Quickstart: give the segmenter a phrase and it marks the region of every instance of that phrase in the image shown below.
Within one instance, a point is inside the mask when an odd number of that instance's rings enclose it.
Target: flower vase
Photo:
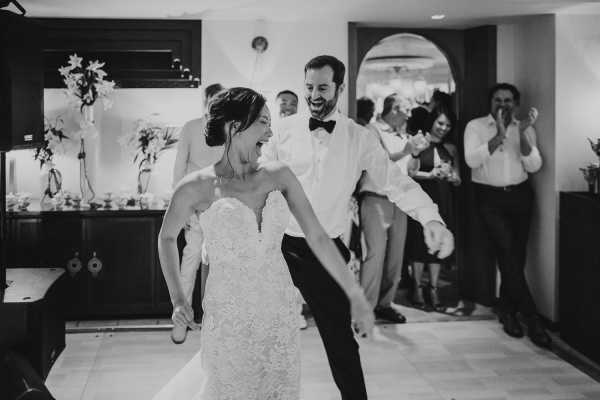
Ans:
[[[88,170],[86,161],[85,140],[83,135],[80,140],[80,150],[78,154],[80,173],[80,180],[79,178],[81,197],[83,202],[90,203],[95,197],[95,193],[88,176]],[[93,128],[94,122],[94,110],[92,105],[81,107],[82,119],[82,130]]]
[[[140,168],[137,179],[137,188],[138,194],[144,194],[147,192],[148,188],[152,175],[153,170],[152,165],[148,164],[143,164]]]
[[[49,210],[53,209],[55,204],[53,200],[56,195],[62,190],[62,174],[57,170],[52,162],[46,162],[42,168],[40,179],[42,191],[42,195],[40,205],[42,210]]]

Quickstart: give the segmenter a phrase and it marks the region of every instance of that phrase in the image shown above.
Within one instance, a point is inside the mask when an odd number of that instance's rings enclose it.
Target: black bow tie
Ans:
[[[325,129],[328,133],[332,133],[333,130],[336,124],[335,120],[324,121],[316,119],[312,117],[310,117],[309,122],[309,130],[312,131],[317,130],[315,129],[321,128]]]

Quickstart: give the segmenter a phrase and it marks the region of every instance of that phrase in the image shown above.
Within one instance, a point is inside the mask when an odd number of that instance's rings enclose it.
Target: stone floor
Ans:
[[[402,399],[413,400],[525,400],[531,399],[564,400],[600,399],[600,384],[551,352],[537,348],[526,339],[513,339],[503,333],[499,324],[493,320],[415,323],[400,325],[377,324],[373,341],[359,341],[370,400]],[[176,346],[170,342],[168,329],[149,331],[108,331],[92,333],[75,333],[67,335],[67,347],[57,361],[47,380],[47,386],[58,400],[122,400],[150,399],[197,351],[200,345],[198,333],[192,333],[184,345]],[[310,327],[302,333],[302,400],[339,400],[339,395],[331,377],[322,344],[315,327]]]

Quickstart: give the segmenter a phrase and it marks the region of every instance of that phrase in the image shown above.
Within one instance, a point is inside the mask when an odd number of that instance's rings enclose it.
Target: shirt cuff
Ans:
[[[440,222],[442,225],[446,225],[443,220],[438,211],[437,205],[430,208],[426,208],[419,210],[417,217],[420,224],[424,227],[428,223],[434,221]]]
[[[539,159],[540,157],[539,151],[536,146],[531,146],[531,151],[529,155],[525,156],[521,154],[521,158],[523,162],[528,164],[533,163]]]

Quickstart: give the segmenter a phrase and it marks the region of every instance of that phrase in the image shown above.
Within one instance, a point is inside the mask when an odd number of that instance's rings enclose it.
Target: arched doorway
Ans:
[[[406,106],[411,109],[428,103],[434,91],[438,90],[453,96],[456,91],[456,84],[449,61],[439,48],[432,42],[422,36],[410,33],[400,33],[382,39],[367,52],[360,65],[356,82],[356,98],[367,97],[373,100],[376,104],[376,112],[380,112],[383,100],[388,94],[397,93],[405,102]]]
[[[480,220],[473,212],[475,201],[470,180],[470,170],[463,161],[462,136],[466,122],[487,112],[488,106],[486,97],[487,89],[496,82],[496,26],[484,26],[466,29],[432,29],[384,27],[352,22],[348,26],[348,114],[352,117],[356,117],[357,84],[360,70],[371,49],[387,38],[400,34],[412,34],[428,40],[442,53],[447,61],[454,82],[453,101],[458,120],[454,136],[461,158],[461,176],[463,183],[458,191],[457,202],[457,219],[459,225],[455,233],[457,243],[456,262],[460,267],[458,281],[461,298],[488,305],[494,304],[496,286],[495,282],[496,274],[495,265],[486,250],[489,246],[489,242],[483,235]]]
[[[398,129],[398,134],[413,133],[412,126],[419,125],[424,129],[425,119],[432,107],[432,97],[435,91],[447,94],[447,103],[454,111],[458,108],[453,104],[456,91],[456,82],[447,56],[431,40],[414,33],[398,33],[383,38],[368,50],[361,62],[356,80],[356,99],[367,98],[375,103],[374,121],[383,122],[380,116],[385,98],[392,94],[398,99],[405,114],[410,116],[409,123]],[[402,288],[408,289],[396,296],[396,301],[406,306],[415,305],[414,300],[419,302],[418,308],[424,308],[423,302],[432,303],[429,294],[434,286],[441,302],[450,308],[456,308],[460,299],[458,288],[458,271],[460,266],[454,255],[441,269],[438,263],[424,266],[421,262],[404,265]],[[443,188],[444,192],[441,198],[431,179],[419,174],[413,178],[427,190],[440,207],[440,211],[452,230],[457,230],[458,223],[456,202],[450,200],[458,198],[458,190],[450,185],[440,183],[439,188]],[[415,248],[414,242],[421,239],[421,235],[417,230],[418,224],[409,223],[405,255],[405,262],[410,261],[409,256],[425,257],[414,254],[411,250]],[[456,138],[448,137],[447,141],[451,143],[456,142]],[[403,246],[405,243],[395,243],[391,246]],[[457,240],[457,248],[463,244]],[[426,311],[432,309],[425,306]],[[365,117],[359,116],[364,121]]]

